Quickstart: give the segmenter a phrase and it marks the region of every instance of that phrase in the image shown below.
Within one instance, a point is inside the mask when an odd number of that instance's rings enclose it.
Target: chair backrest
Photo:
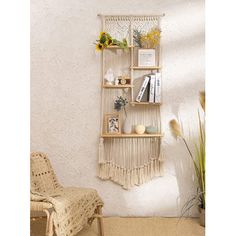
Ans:
[[[31,169],[31,191],[42,193],[54,191],[55,189],[63,187],[59,184],[59,183],[55,174],[53,170],[50,162],[46,154],[39,152],[35,152],[31,153],[30,161]]]

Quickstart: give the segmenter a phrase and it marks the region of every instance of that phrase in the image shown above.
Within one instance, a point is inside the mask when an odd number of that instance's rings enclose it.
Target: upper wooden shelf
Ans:
[[[103,49],[123,49],[123,50],[127,49],[134,48],[134,46],[128,46],[127,48],[123,48],[118,46],[108,46],[105,48]]]
[[[148,138],[163,137],[164,135],[160,133],[154,134],[139,134],[141,135],[134,133],[130,134],[102,134],[101,137],[104,138]]]
[[[131,105],[149,105],[153,106],[151,105],[156,106],[160,106],[161,104],[162,103],[157,103],[143,102],[139,102],[133,101],[135,102],[130,102]]]
[[[148,67],[133,66],[129,67],[134,70],[158,70],[162,68],[160,66]]]
[[[131,88],[135,86],[128,84],[126,85],[102,85],[103,88],[114,89],[120,89]]]

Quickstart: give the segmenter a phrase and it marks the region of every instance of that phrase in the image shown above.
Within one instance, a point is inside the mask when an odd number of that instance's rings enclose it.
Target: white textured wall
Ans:
[[[61,183],[65,185],[83,186],[96,188],[105,202],[105,215],[174,216],[179,215],[181,207],[186,200],[194,191],[191,172],[191,165],[183,145],[174,141],[169,132],[168,123],[170,119],[179,115],[184,123],[186,134],[196,135],[196,115],[198,104],[198,91],[204,89],[204,0],[128,0],[124,1],[106,0],[31,0],[31,151],[42,151],[48,153],[51,161]],[[166,173],[164,177],[154,179],[148,183],[128,191],[109,181],[104,182],[96,177],[97,155],[97,145],[99,133],[100,111],[100,54],[95,52],[93,43],[97,37],[101,26],[97,13],[110,14],[149,14],[167,13],[162,22],[163,38],[163,85],[164,103],[162,107],[162,117],[165,136],[164,140],[166,163],[165,167]]]

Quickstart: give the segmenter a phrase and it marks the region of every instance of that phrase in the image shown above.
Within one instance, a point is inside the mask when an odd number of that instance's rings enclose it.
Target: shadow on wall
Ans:
[[[195,177],[195,173],[194,168],[186,149],[185,148],[183,143],[179,140],[177,142],[176,140],[176,145],[169,145],[167,150],[166,151],[166,155],[168,155],[170,161],[172,161],[174,167],[175,175],[178,187],[179,192],[179,196],[176,200],[176,204],[178,207],[179,217],[182,213],[182,210],[187,201],[188,201],[196,194],[197,188],[197,178]],[[192,217],[198,216],[198,214],[197,207],[193,207],[193,208],[186,212],[185,216],[194,216]],[[177,155],[180,158],[176,158]]]
[[[184,105],[192,104],[196,99],[198,94],[198,91],[202,90],[203,84],[203,79],[198,76],[194,75],[194,73],[190,73],[183,76],[182,77],[190,78],[194,78],[194,80],[191,80],[187,81],[183,84],[171,88],[167,90],[167,92],[168,96],[164,94],[164,99],[163,97],[164,103],[165,103],[169,104],[170,110],[170,111],[174,117],[179,118],[179,111],[181,106]],[[179,94],[186,94],[186,90],[188,93],[184,98],[179,96]],[[194,94],[197,96],[192,96]],[[169,93],[170,94],[172,95],[170,97]]]
[[[197,98],[199,90],[204,90],[204,62],[202,61],[204,53],[204,39],[205,33],[202,24],[204,24],[204,17],[196,22],[196,26],[191,29],[179,28],[179,33],[177,38],[165,36],[166,40],[163,44],[164,50],[163,49],[164,63],[168,63],[168,70],[164,68],[163,74],[167,79],[173,70],[175,73],[175,80],[165,80],[163,84],[164,85],[163,102],[165,113],[169,112],[169,115],[179,120],[184,122],[184,129],[191,149],[194,153],[194,143],[198,140],[197,133],[198,128],[197,123]],[[178,211],[180,216],[183,207],[196,193],[198,184],[193,164],[185,147],[181,140],[175,141],[169,131],[167,131],[168,135],[167,140],[168,144],[165,145],[165,156],[168,157],[166,161],[171,163],[174,169],[171,174],[175,175],[179,192],[179,196],[177,200]],[[194,207],[186,213],[186,216],[197,216],[198,214],[197,207]],[[170,120],[165,120],[166,129]]]

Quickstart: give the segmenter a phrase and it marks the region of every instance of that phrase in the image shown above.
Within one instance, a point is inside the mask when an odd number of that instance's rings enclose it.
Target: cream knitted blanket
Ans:
[[[53,219],[54,223],[55,231],[58,236],[73,236],[77,234],[83,227],[93,219],[92,217],[94,213],[97,206],[102,206],[103,202],[98,195],[96,190],[92,189],[84,188],[66,187],[68,188],[60,188],[52,192],[44,193],[31,192],[31,201],[39,201],[48,202],[52,204],[55,211],[55,215]]]

